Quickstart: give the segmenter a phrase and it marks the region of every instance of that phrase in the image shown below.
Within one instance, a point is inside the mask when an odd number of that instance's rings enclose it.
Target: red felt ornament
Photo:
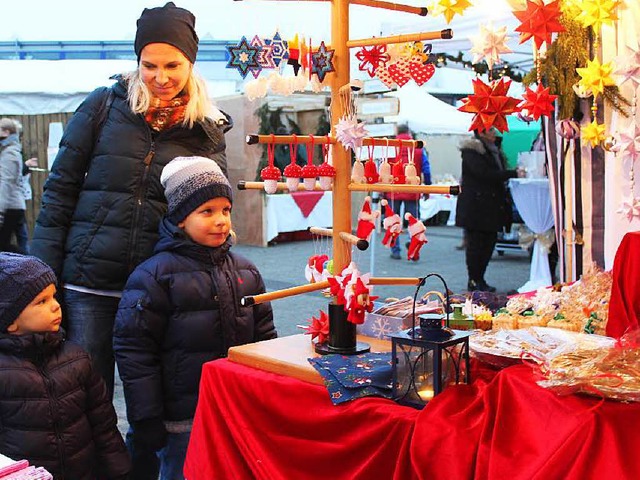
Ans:
[[[540,49],[543,43],[551,44],[552,40],[552,33],[565,32],[565,29],[559,21],[561,15],[560,4],[558,0],[545,4],[543,0],[527,0],[525,10],[517,11],[513,12],[516,17],[522,24],[514,29],[520,33],[520,44],[533,37],[537,49]]]
[[[322,190],[330,190],[332,186],[333,179],[336,175],[336,169],[328,162],[329,154],[329,141],[327,136],[327,143],[322,145],[324,161],[318,168],[318,174],[320,186]]]
[[[395,213],[386,199],[382,199],[380,203],[384,207],[385,213],[385,217],[382,223],[385,233],[381,243],[386,247],[392,248],[395,244],[402,231],[402,222],[399,214]]]
[[[363,205],[359,214],[358,215],[358,220],[356,236],[361,239],[368,240],[375,226],[375,221],[381,212],[377,211],[372,212],[371,207],[371,197],[365,197]]]
[[[404,166],[399,157],[396,162],[392,164],[392,168],[393,184],[405,184],[406,180],[404,170]],[[399,147],[400,149],[403,147]]]
[[[314,137],[310,135],[310,143],[306,144],[307,152],[307,163],[302,169],[302,176],[304,185],[306,190],[315,190],[316,177],[318,176],[318,168],[313,163],[314,141]]]
[[[407,260],[418,260],[421,247],[427,242],[426,234],[425,236],[426,227],[423,222],[417,219],[410,213],[406,213],[405,218],[408,222],[407,230],[410,236],[410,242],[407,251]]]
[[[289,145],[290,164],[285,167],[283,171],[284,177],[285,175],[288,190],[292,192],[297,192],[302,174],[302,168],[296,163],[297,159],[297,150],[298,146],[297,141],[297,136],[293,133],[293,143]]]
[[[281,172],[274,164],[274,153],[275,151],[274,136],[272,133],[271,138],[271,142],[267,144],[268,161],[268,165],[261,170],[261,178],[264,183],[264,189],[266,193],[271,194],[275,193],[277,190],[277,183],[281,177]]]
[[[368,148],[369,157],[367,161],[364,166],[364,173],[366,180],[367,184],[374,184],[379,182],[379,176],[375,162],[373,158],[374,149],[374,145],[369,145]]]
[[[376,45],[369,47],[364,47],[355,54],[356,58],[360,61],[359,68],[360,71],[366,71],[372,79],[376,76],[376,69],[380,66],[386,65],[390,61],[390,56],[387,52],[387,45]]]
[[[365,312],[371,312],[374,306],[373,303],[379,296],[371,296],[369,288],[364,283],[360,277],[357,277],[352,287],[352,294],[349,298],[349,302],[344,309],[348,311],[347,320],[352,323],[356,324],[360,324],[364,323]]]
[[[468,131],[478,130],[485,131],[493,127],[502,132],[509,130],[507,124],[506,115],[520,111],[518,105],[520,100],[506,95],[511,85],[511,81],[504,78],[486,84],[478,78],[472,80],[474,93],[463,99],[463,105],[458,110],[469,113],[474,113],[474,118]]]
[[[542,115],[550,117],[554,109],[553,103],[558,96],[549,94],[549,88],[544,88],[542,84],[539,83],[535,91],[528,87],[523,95],[524,102],[519,105],[520,109],[525,109],[534,120],[538,120]]]

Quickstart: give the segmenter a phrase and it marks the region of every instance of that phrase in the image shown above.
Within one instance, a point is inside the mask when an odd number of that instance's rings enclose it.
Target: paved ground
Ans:
[[[427,228],[428,243],[422,249],[420,262],[410,262],[404,259],[406,236],[402,238],[402,260],[391,259],[388,250],[372,240],[373,251],[356,252],[352,255],[362,273],[371,272],[376,276],[411,277],[423,276],[432,272],[441,274],[445,279],[450,290],[459,294],[466,290],[467,277],[463,251],[454,249],[461,241],[461,230],[455,227],[440,226]],[[259,267],[269,291],[305,284],[304,267],[309,256],[324,253],[330,254],[326,249],[331,247],[328,242],[303,241],[283,243],[264,248],[238,245],[232,249],[250,258]],[[305,323],[308,318],[327,308],[328,300],[318,292],[272,301],[276,326],[280,336],[286,336],[303,332],[296,325]],[[517,289],[529,279],[529,257],[526,252],[514,251],[501,256],[494,254],[486,275],[486,281],[504,293]],[[376,286],[373,293],[382,297],[403,297],[414,294],[413,287],[403,286]],[[121,386],[118,381],[114,403],[119,416],[119,427],[125,432],[127,425]],[[442,290],[441,284],[434,278],[422,289],[431,290]]]

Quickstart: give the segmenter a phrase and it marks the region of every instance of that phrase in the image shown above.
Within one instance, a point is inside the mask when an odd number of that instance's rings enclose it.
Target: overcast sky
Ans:
[[[111,0],[107,2],[97,2],[89,0],[3,0],[0,40],[132,40],[135,33],[135,23],[144,7],[162,6],[166,1],[144,0]],[[278,26],[284,35],[291,36],[297,32],[313,39],[316,45],[321,40],[330,41],[330,3],[318,1],[280,2],[257,0],[234,1],[230,0],[174,0],[177,5],[191,10],[197,18],[196,29],[201,38],[226,39],[236,39],[243,35],[271,35]],[[393,23],[393,29],[408,26],[411,32],[438,30],[449,27],[455,29],[472,24],[477,31],[476,16],[480,11],[486,20],[504,18],[508,10],[505,0],[475,0],[472,8],[462,17],[456,16],[450,25],[446,24],[442,16],[433,18],[354,5],[350,7],[350,38],[355,39],[379,35],[385,22]],[[430,2],[415,0],[400,0],[405,5],[424,6]]]

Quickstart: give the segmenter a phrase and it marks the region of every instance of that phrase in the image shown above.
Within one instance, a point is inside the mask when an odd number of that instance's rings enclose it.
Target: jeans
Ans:
[[[180,433],[167,433],[167,445],[158,452],[152,451],[136,445],[133,439],[134,434],[131,427],[126,435],[125,443],[130,454],[132,462],[132,469],[129,478],[131,480],[157,480],[159,475],[160,480],[184,480],[183,472],[183,468],[190,436],[190,432]]]
[[[419,219],[418,210],[418,200],[396,200],[390,199],[389,203],[394,212],[400,215],[403,220],[403,227],[406,228],[407,221],[403,219],[406,213],[411,213],[415,217]],[[399,236],[396,241],[395,245],[391,249],[392,254],[400,254],[401,235]],[[401,206],[404,205],[404,210],[405,211],[401,212]]]
[[[469,280],[481,283],[485,282],[484,277],[488,265],[492,256],[497,239],[497,231],[483,231],[466,229],[466,252],[466,262]]]
[[[28,231],[26,222],[26,218],[23,216],[20,222],[16,226],[14,230],[14,234],[19,251],[25,254],[29,254],[28,237]]]
[[[63,316],[68,340],[81,346],[88,352],[92,359],[93,366],[104,379],[111,399],[113,399],[114,379],[113,331],[115,318],[119,302],[119,298],[89,294],[68,289],[63,291]]]
[[[4,213],[4,221],[0,226],[0,251],[7,251],[19,253],[27,253],[19,246],[15,246],[10,243],[15,230],[22,223],[24,223],[25,215],[25,211],[16,209],[7,209]]]

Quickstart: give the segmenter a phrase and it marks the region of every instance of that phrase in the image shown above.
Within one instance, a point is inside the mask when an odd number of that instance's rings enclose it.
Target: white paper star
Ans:
[[[616,135],[616,143],[612,150],[619,153],[624,158],[630,158],[633,163],[636,159],[640,157],[640,126],[636,123],[632,121],[627,128]]]
[[[640,217],[640,199],[634,197],[632,193],[627,197],[625,197],[620,208],[616,212],[625,216],[630,223],[634,217]]]
[[[355,117],[345,117],[347,116],[341,118],[335,126],[336,138],[345,148],[350,148],[355,152],[357,148],[362,146],[363,138],[367,136],[367,132],[364,123],[360,122],[359,123]]]
[[[472,40],[473,46],[470,51],[475,54],[473,59],[473,63],[479,63],[484,57],[490,70],[495,63],[500,63],[500,54],[513,52],[506,44],[507,38],[507,27],[505,26],[494,30],[491,26],[480,25],[480,31],[479,35],[469,37]]]
[[[635,90],[640,84],[640,49],[625,46],[626,54],[617,58],[615,62],[619,67],[615,70],[615,74],[622,76],[621,84],[627,81],[631,81]]]

